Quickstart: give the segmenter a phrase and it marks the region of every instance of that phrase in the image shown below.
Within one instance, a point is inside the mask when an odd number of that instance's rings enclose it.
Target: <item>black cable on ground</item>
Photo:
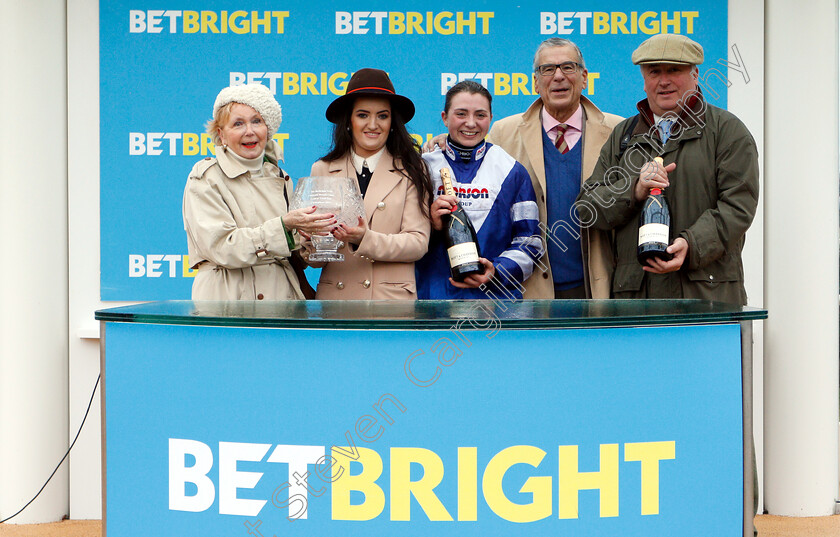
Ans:
[[[63,457],[36,495],[28,502],[16,513],[0,521],[0,524],[4,523],[13,518],[25,510],[40,494],[45,488],[60,467],[67,458],[81,432],[91,407],[100,379],[101,373],[97,378],[92,394],[83,419],[72,443]]]

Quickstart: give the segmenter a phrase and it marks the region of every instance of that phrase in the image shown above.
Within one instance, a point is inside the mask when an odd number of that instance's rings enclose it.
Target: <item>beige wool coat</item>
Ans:
[[[263,163],[262,177],[252,177],[251,173],[228,155],[225,148],[217,146],[215,158],[207,158],[197,163],[189,174],[183,197],[183,217],[188,243],[190,267],[197,270],[192,290],[192,300],[274,300],[303,299],[297,277],[289,262],[291,251],[281,218],[288,210],[288,201],[292,192],[292,180],[277,166],[281,148],[272,139],[266,146],[267,162]]]
[[[538,99],[523,113],[507,117],[496,122],[487,136],[487,140],[501,147],[526,168],[531,177],[538,204],[543,240],[546,240],[545,229],[551,229],[551,224],[547,223],[546,196],[546,177],[543,152],[542,101]],[[585,285],[588,298],[605,299],[610,297],[610,288],[614,262],[609,232],[584,227],[581,234]],[[585,120],[581,142],[583,147],[581,185],[591,175],[599,156],[601,148],[622,117],[601,112],[590,100],[582,95],[581,99]],[[524,299],[547,299],[554,298],[553,280],[548,260],[545,255],[536,265],[533,274],[524,284],[525,288]]]
[[[418,203],[418,192],[412,183],[394,168],[393,158],[386,149],[376,166],[364,199],[368,230],[357,248],[345,244],[341,251],[345,257],[345,261],[327,263],[323,268],[316,292],[316,299],[323,300],[347,299],[364,300],[416,299],[416,289],[414,265],[427,251],[431,226],[430,220],[424,215]],[[347,158],[331,162],[319,161],[312,165],[311,176],[357,177],[351,158]]]

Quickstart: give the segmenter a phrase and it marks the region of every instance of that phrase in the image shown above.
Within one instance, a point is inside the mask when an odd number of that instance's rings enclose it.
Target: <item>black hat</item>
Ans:
[[[379,69],[363,68],[354,73],[347,85],[345,95],[339,97],[330,104],[326,111],[326,118],[333,123],[338,123],[345,107],[349,106],[357,97],[366,96],[380,97],[389,99],[395,112],[399,113],[403,121],[407,123],[414,117],[415,107],[412,101],[406,97],[396,94],[392,83],[387,73]]]

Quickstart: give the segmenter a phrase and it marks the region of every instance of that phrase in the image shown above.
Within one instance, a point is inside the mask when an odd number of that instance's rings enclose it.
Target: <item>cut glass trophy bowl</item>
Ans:
[[[362,197],[356,179],[345,177],[325,177],[313,176],[298,179],[294,193],[290,202],[289,211],[297,209],[316,206],[316,213],[331,213],[336,215],[337,223],[352,227],[358,226],[358,217],[366,218]],[[343,242],[338,240],[331,233],[316,235],[312,235],[312,241],[315,251],[310,253],[309,260],[315,262],[329,262],[344,261],[344,255],[338,251],[344,246]]]

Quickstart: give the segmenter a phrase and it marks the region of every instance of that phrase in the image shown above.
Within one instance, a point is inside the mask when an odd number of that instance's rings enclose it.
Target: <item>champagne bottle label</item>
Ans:
[[[442,185],[444,188],[445,195],[456,196],[456,194],[453,186],[451,180],[450,172],[447,168],[443,168],[440,172]]]
[[[650,223],[641,226],[639,229],[639,235],[638,246],[650,243],[658,243],[669,244],[669,228],[666,224]]]
[[[447,249],[447,253],[449,258],[450,266],[455,267],[468,263],[479,263],[479,257],[475,242],[469,242],[455,245]]]

